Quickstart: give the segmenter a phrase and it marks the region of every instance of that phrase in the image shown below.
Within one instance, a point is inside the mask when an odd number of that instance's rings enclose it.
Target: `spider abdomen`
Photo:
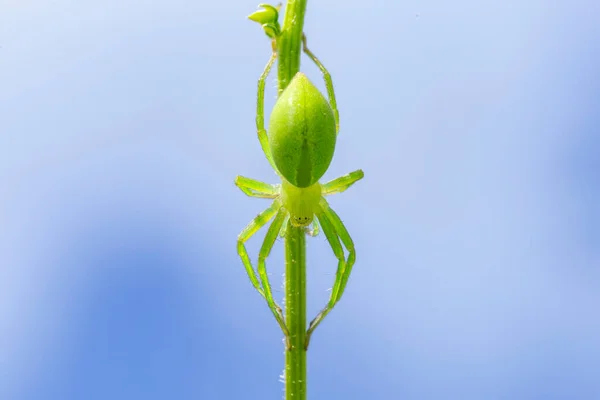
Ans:
[[[333,112],[327,100],[321,93],[308,79],[304,74],[298,72],[277,100],[270,117],[268,136],[273,159],[276,166],[285,179],[295,186],[302,188],[307,188],[317,182],[328,169],[334,154],[336,139],[336,125]]]

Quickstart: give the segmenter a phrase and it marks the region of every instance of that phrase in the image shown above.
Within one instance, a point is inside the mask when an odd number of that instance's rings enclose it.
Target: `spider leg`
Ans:
[[[259,252],[258,264],[257,268],[267,302],[282,330],[286,338],[288,349],[291,348],[291,344],[289,340],[289,330],[288,330],[281,313],[281,309],[274,300],[272,295],[271,288],[266,269],[266,259],[270,253],[281,229],[283,223],[288,213],[285,209],[281,207],[268,230],[263,243]]]
[[[237,246],[237,250],[252,284],[255,288],[267,302],[288,341],[289,341],[289,332],[285,324],[283,314],[281,308],[273,300],[270,287],[264,266],[264,261],[273,245],[275,239],[271,240],[273,230],[275,233],[275,237],[280,228],[281,212],[282,207],[280,202],[276,200],[271,205],[252,220],[242,231],[238,237]],[[277,213],[277,216],[271,225],[261,249],[259,256],[258,274],[263,285],[262,289],[256,273],[253,268],[244,243],[254,235],[259,229],[267,224]],[[261,271],[261,256],[263,266]]]
[[[266,198],[276,198],[279,194],[279,185],[273,185],[269,184],[249,178],[237,175],[235,180],[235,184],[247,195],[251,197]]]
[[[328,71],[320,61],[307,47],[307,40],[305,35],[303,33],[302,38],[303,50],[312,60],[318,67],[322,72],[326,87],[330,104],[333,111],[336,125],[336,133],[339,132],[339,112],[337,108],[337,104],[335,96],[334,89],[331,76]]]
[[[265,86],[266,80],[275,61],[277,56],[276,49],[276,43],[274,39],[272,42],[272,53],[269,60],[258,81],[257,106],[256,123],[258,138],[265,156],[274,170],[278,171],[273,160],[268,140],[267,133],[264,126],[264,104]]]
[[[346,267],[342,275],[342,280],[338,288],[336,302],[340,300],[345,289],[356,259],[356,254],[353,241],[341,219],[336,212],[327,205],[327,209],[324,211],[335,228],[344,246],[348,252],[347,263]]]
[[[336,278],[331,293],[329,301],[325,307],[310,323],[306,335],[305,348],[307,349],[309,344],[310,338],[316,328],[333,308],[340,299],[344,291],[356,257],[353,241],[347,231],[338,215],[332,210],[323,198],[320,205],[321,210],[318,215],[318,218],[324,233],[338,261],[338,265],[336,273]],[[339,239],[348,250],[348,258],[344,260],[344,253]]]
[[[279,234],[280,237],[283,238],[286,236],[288,226],[289,218],[289,213],[286,213],[286,216],[283,223],[280,231]]]
[[[338,261],[335,281],[331,292],[329,301],[325,307],[310,323],[306,335],[305,348],[308,348],[311,335],[318,325],[333,308],[336,304],[340,285],[341,285],[343,273],[346,269],[346,262],[343,249],[339,237],[329,216],[322,209],[317,215],[322,229]]]
[[[322,185],[322,195],[325,196],[337,193],[340,193],[346,190],[356,182],[364,177],[364,174],[362,170],[357,170],[352,172],[341,177],[335,179]]]

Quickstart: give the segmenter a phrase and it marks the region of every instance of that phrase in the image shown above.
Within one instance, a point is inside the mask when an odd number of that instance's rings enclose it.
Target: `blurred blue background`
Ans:
[[[598,1],[435,1],[309,2],[305,29],[311,47],[333,74],[341,115],[341,129],[336,154],[325,180],[362,167],[366,179],[329,201],[345,222],[357,246],[358,260],[343,300],[316,332],[308,355],[309,399],[600,399],[600,20]],[[251,1],[30,1],[2,0],[0,10],[0,398],[9,400],[142,399],[277,399],[282,397],[283,349],[280,332],[267,307],[251,286],[235,250],[236,235],[268,202],[245,197],[232,183],[236,174],[277,182],[257,142],[254,123],[256,82],[269,56],[270,46],[259,26],[244,19],[258,4]],[[309,314],[314,315],[326,302],[336,262],[323,236],[308,240]],[[282,298],[283,244],[279,240],[268,264],[278,299]],[[303,69],[320,88],[324,87],[318,70],[304,59]],[[275,75],[269,79],[268,111],[274,103]],[[248,244],[255,259],[263,232]]]

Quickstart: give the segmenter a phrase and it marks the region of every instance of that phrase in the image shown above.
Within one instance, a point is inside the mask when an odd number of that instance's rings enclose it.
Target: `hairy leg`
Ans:
[[[285,238],[287,231],[289,219],[290,218],[289,213],[286,213],[286,216],[283,222],[282,226],[280,230],[279,235],[281,238]]]
[[[325,235],[338,261],[335,281],[331,292],[329,301],[323,310],[310,322],[306,336],[305,348],[308,348],[310,338],[313,332],[320,323],[333,308],[337,302],[339,289],[342,284],[344,274],[347,267],[346,261],[344,256],[344,252],[334,225],[327,214],[322,209],[317,216],[323,232]]]
[[[326,196],[329,195],[343,192],[359,180],[363,178],[364,174],[362,170],[357,170],[352,172],[341,177],[335,179],[322,185],[322,195]]]
[[[266,198],[276,198],[279,194],[279,185],[273,185],[269,184],[256,180],[238,175],[235,180],[235,184],[247,195],[251,197]]]
[[[335,229],[348,253],[346,266],[342,275],[342,279],[337,291],[336,303],[341,299],[356,259],[356,254],[353,241],[341,219],[334,210],[328,207],[324,212],[328,217]]]
[[[272,54],[265,68],[258,81],[257,106],[256,123],[258,138],[265,156],[274,170],[278,171],[273,160],[268,140],[267,133],[264,126],[264,106],[265,84],[270,71],[277,57],[275,40],[272,40]]]
[[[303,48],[304,53],[306,53],[318,67],[322,72],[326,87],[330,104],[333,111],[336,125],[336,133],[339,132],[339,112],[337,108],[337,104],[335,96],[334,89],[331,76],[328,71],[320,61],[307,47],[307,40],[305,35],[303,34],[302,38]]]
[[[282,326],[283,316],[281,308],[274,303],[271,295],[271,301],[267,296],[266,291],[270,292],[270,287],[267,280],[267,289],[263,290],[256,273],[253,267],[244,243],[252,237],[259,229],[267,224],[281,209],[281,203],[276,200],[266,209],[254,218],[243,230],[238,236],[237,245],[237,250],[252,284],[257,291],[265,298],[286,336],[289,336],[284,323]],[[263,242],[263,247],[265,246]]]
[[[288,348],[290,348],[289,336],[289,332],[282,316],[281,309],[274,300],[272,295],[271,288],[266,269],[266,259],[274,245],[286,216],[289,213],[284,208],[280,208],[271,225],[268,230],[263,243],[259,252],[258,264],[257,268],[267,302],[286,337]]]

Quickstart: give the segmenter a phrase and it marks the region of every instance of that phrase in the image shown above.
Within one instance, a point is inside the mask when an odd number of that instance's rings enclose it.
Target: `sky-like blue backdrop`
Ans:
[[[600,7],[598,1],[375,1],[309,1],[305,29],[311,47],[333,74],[341,115],[341,134],[326,180],[362,167],[366,179],[330,201],[345,222],[356,243],[358,260],[343,300],[316,332],[309,353],[309,399],[490,400],[596,400],[600,398]],[[8,400],[231,399],[277,399],[282,397],[283,346],[276,322],[250,284],[235,250],[236,235],[268,202],[247,198],[232,184],[236,173],[272,182],[277,180],[260,150],[254,127],[256,81],[269,55],[270,46],[259,26],[244,19],[257,5],[252,1],[0,0],[0,398]],[[309,314],[314,314],[326,302],[336,262],[322,235],[308,242]],[[278,242],[269,262],[277,297],[281,299],[282,243]],[[301,68],[323,89],[318,70],[306,60]],[[269,80],[268,110],[275,99],[275,76]],[[260,238],[249,243],[255,257]]]

